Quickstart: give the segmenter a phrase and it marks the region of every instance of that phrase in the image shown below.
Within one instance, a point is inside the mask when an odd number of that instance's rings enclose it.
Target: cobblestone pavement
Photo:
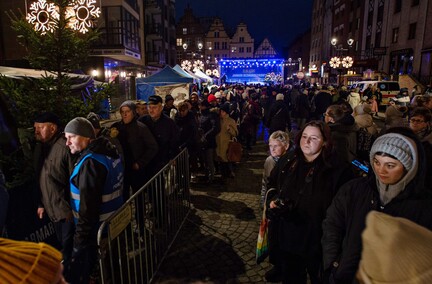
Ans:
[[[267,155],[267,147],[262,141],[257,143],[250,152],[243,155],[243,160],[236,165],[235,173],[237,177],[224,180],[218,180],[213,184],[195,183],[191,184],[192,192],[191,197],[192,209],[190,214],[155,278],[155,283],[190,283],[194,282],[215,283],[265,283],[264,274],[269,268],[268,260],[257,266],[255,260],[255,251],[261,211],[259,207],[259,195],[264,161]]]

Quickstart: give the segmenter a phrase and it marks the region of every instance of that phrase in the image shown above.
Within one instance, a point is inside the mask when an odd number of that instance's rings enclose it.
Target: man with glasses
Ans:
[[[426,108],[420,107],[414,109],[412,113],[409,122],[409,126],[416,134],[421,140],[423,142],[427,142],[432,145],[432,134],[431,121],[432,115],[430,110]]]

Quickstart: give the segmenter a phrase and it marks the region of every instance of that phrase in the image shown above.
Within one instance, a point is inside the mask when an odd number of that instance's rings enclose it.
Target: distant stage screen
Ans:
[[[275,59],[223,59],[219,61],[220,71],[221,76],[226,76],[226,82],[251,83],[258,83],[275,82],[279,78],[283,78],[283,67],[284,59]]]

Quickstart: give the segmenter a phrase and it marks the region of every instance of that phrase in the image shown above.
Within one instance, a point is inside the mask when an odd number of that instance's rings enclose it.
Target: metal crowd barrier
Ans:
[[[139,190],[129,198],[122,207],[101,224],[98,233],[98,243],[100,250],[100,269],[102,283],[151,283],[154,276],[187,217],[190,211],[189,176],[189,160],[188,153],[185,148],[175,159],[168,164]]]

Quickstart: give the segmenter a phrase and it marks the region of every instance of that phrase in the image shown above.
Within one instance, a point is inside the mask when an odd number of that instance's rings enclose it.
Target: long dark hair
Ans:
[[[318,128],[320,131],[324,141],[321,154],[325,163],[326,163],[330,162],[330,158],[332,154],[333,150],[333,144],[332,142],[330,128],[325,122],[317,120],[313,120],[305,124],[301,130],[300,130],[295,139],[296,150],[298,156],[303,156],[303,154],[300,145],[300,141],[305,128],[309,126]]]

